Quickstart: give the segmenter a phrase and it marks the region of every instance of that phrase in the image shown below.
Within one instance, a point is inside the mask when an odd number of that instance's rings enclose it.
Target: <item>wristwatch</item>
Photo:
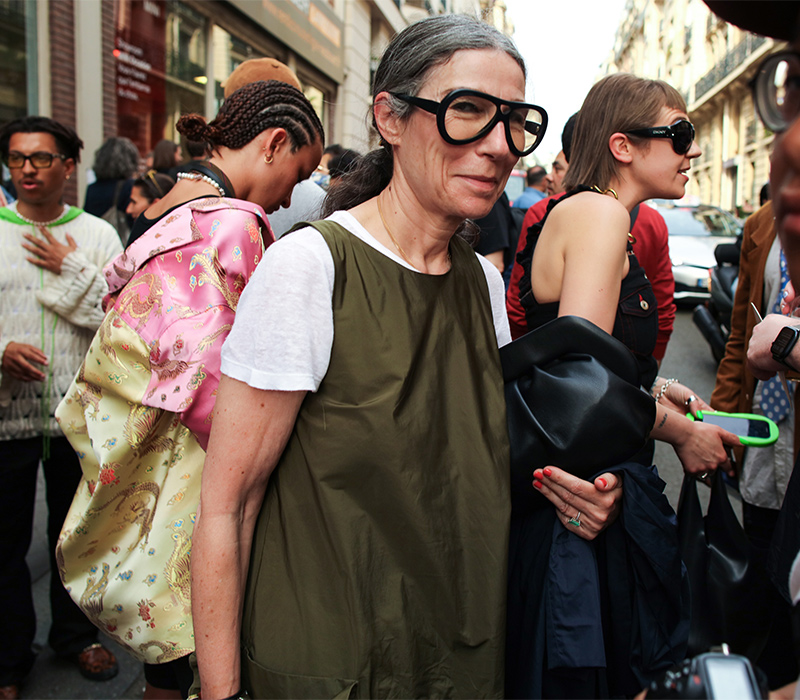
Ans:
[[[800,327],[794,327],[789,326],[782,328],[771,346],[771,351],[773,359],[783,365],[790,369],[797,370],[788,363],[787,359],[795,345],[800,335]]]

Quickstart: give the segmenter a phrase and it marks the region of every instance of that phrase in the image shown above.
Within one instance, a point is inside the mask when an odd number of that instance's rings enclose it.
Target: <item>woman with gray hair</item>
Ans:
[[[111,137],[96,151],[93,170],[97,179],[87,187],[84,205],[85,212],[105,219],[114,226],[124,243],[127,238],[132,221],[126,219],[126,210],[131,194],[133,183],[133,177],[139,168],[139,151],[130,139],[123,137]]]
[[[525,102],[525,65],[510,39],[469,16],[430,17],[405,29],[390,42],[374,78],[372,116],[382,147],[366,155],[329,195],[327,219],[287,235],[270,248],[241,297],[233,330],[222,351],[222,369],[193,544],[193,612],[203,698],[227,698],[247,691],[255,697],[503,697],[506,572],[510,504],[508,439],[498,346],[510,341],[501,275],[460,237],[468,219],[483,217],[497,200],[516,161],[536,148],[547,126],[545,110]],[[577,534],[591,539],[612,518],[622,489],[613,475],[597,486],[552,468],[542,491],[560,508],[566,497],[580,503],[593,524]]]

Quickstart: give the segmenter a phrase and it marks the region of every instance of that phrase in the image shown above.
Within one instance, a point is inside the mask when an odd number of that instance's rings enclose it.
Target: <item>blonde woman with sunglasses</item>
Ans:
[[[618,74],[603,79],[590,90],[578,115],[573,138],[570,165],[564,184],[567,194],[550,208],[545,218],[530,229],[526,246],[517,259],[523,270],[518,296],[531,331],[557,317],[571,315],[585,318],[623,342],[637,359],[641,387],[652,390],[657,403],[656,420],[650,436],[672,444],[687,473],[703,478],[715,468],[732,469],[726,447],[740,444],[736,436],[720,428],[688,419],[686,412],[711,408],[674,379],[657,378],[658,365],[652,355],[658,331],[657,306],[653,290],[633,252],[630,213],[635,206],[651,198],[683,198],[692,161],[701,154],[682,96],[667,83]],[[606,581],[596,586],[597,615],[585,614],[584,641],[550,631],[547,656],[530,642],[538,623],[531,599],[540,590],[530,565],[532,543],[542,530],[538,515],[522,517],[512,524],[512,542],[522,543],[511,553],[509,619],[511,625],[509,675],[509,697],[601,697],[636,693],[637,685],[662,664],[680,661],[681,637],[660,639],[665,657],[650,656],[633,648],[636,637],[630,630],[612,638],[622,642],[623,666],[614,668],[611,641],[604,650],[603,639],[609,619],[618,622],[620,617],[600,612],[612,597]],[[652,463],[652,443],[618,470],[625,475],[626,496],[640,478],[658,511],[668,519],[663,524],[667,545],[677,536],[669,520],[670,509]],[[660,581],[674,608],[673,631],[680,628],[681,606],[686,604],[678,559],[672,558],[676,578]],[[551,623],[557,604],[547,608],[548,623],[563,631],[575,622]],[[575,519],[570,510],[561,514],[559,527],[572,528]],[[564,585],[551,583],[551,589],[559,588],[559,601],[567,600]],[[602,560],[607,538],[591,554]],[[624,517],[628,536],[640,535]],[[542,475],[536,470],[534,486],[541,487]],[[656,624],[646,633],[664,633]],[[575,640],[574,653],[563,652]],[[586,583],[587,601],[593,587]],[[618,672],[624,666],[632,676]],[[637,681],[625,685],[637,673]],[[515,627],[514,620],[526,621]]]
[[[524,270],[519,292],[530,330],[557,316],[574,315],[586,318],[624,342],[634,354],[640,366],[641,386],[651,389],[659,401],[657,417],[651,436],[672,443],[687,473],[701,476],[719,467],[732,469],[725,446],[739,444],[737,437],[718,428],[688,420],[684,415],[692,392],[675,381],[657,378],[657,364],[652,356],[657,330],[656,304],[651,286],[631,249],[630,210],[650,198],[678,199],[684,196],[692,160],[700,155],[682,96],[667,83],[641,79],[624,73],[603,78],[589,93],[576,121],[570,167],[564,182],[568,193],[533,230],[519,260]],[[690,410],[711,409],[703,401],[692,399]]]

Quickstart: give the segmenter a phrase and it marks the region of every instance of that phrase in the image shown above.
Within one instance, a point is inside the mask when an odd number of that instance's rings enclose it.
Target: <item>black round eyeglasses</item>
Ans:
[[[479,91],[468,89],[458,89],[451,92],[440,102],[405,94],[391,93],[397,98],[435,115],[439,133],[446,142],[455,145],[462,145],[474,142],[482,138],[492,130],[499,121],[503,123],[507,143],[511,152],[520,157],[531,153],[541,142],[547,127],[547,112],[542,108],[533,104],[504,100]]]

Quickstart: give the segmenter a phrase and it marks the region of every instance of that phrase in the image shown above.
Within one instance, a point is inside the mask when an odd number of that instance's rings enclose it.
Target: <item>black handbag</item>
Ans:
[[[677,511],[680,549],[689,577],[691,596],[691,623],[687,656],[707,652],[713,646],[727,643],[732,652],[746,656],[754,663],[760,656],[769,634],[770,604],[771,597],[767,593],[768,579],[766,570],[755,563],[752,548],[731,506],[724,481],[718,470],[710,476],[711,490],[707,515],[703,517],[695,477],[684,475]]]
[[[655,421],[655,402],[651,396],[640,389],[637,361],[626,346],[586,319],[565,315],[553,320],[500,349],[505,391],[511,458],[512,506],[516,514],[546,505],[546,501],[532,485],[534,469],[554,465],[584,479],[627,460],[644,446]]]

